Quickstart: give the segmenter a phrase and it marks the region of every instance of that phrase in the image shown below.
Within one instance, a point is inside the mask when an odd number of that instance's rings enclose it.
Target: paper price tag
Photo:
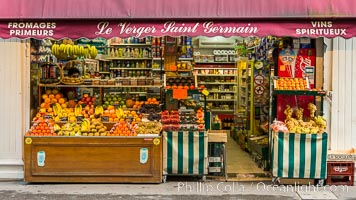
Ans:
[[[187,99],[188,95],[188,90],[186,89],[173,89],[173,99]]]
[[[208,96],[210,94],[208,90],[207,89],[203,89],[202,92],[203,95]]]

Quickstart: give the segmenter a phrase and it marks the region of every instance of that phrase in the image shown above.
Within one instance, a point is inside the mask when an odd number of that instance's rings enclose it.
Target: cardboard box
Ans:
[[[208,133],[208,142],[225,143],[227,142],[227,131],[223,130],[209,130]]]
[[[356,161],[356,148],[351,148],[353,149],[345,150],[330,150],[328,151],[327,160],[330,161]]]

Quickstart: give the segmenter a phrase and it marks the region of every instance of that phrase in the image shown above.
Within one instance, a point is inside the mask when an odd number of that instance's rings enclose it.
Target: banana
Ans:
[[[58,44],[53,44],[51,50],[51,51],[53,55],[57,55],[58,54],[58,50],[59,46]]]
[[[60,104],[58,103],[55,104],[55,105],[57,108],[58,114],[62,114],[63,110]]]
[[[82,106],[80,105],[76,105],[75,108],[74,112],[75,116],[82,116],[82,113],[81,115],[82,111]]]
[[[58,124],[54,124],[54,128],[53,126],[55,132],[57,132],[61,130],[61,128]]]
[[[60,53],[64,52],[66,45],[62,43],[62,44],[59,45],[59,49],[58,53]]]
[[[84,56],[84,47],[82,46],[79,47],[79,52],[78,56],[82,56],[80,57]]]
[[[91,46],[89,49],[89,54],[92,59],[95,59],[97,55],[97,50],[95,46]]]

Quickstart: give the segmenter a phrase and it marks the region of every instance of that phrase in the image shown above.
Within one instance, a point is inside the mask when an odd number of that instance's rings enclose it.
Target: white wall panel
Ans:
[[[28,58],[26,50],[26,41],[22,41],[17,39],[1,40],[0,41],[0,86],[1,88],[0,103],[0,166],[9,166],[5,168],[10,176],[15,176],[10,170],[12,165],[15,165],[18,169],[18,165],[22,165],[22,137],[28,123],[28,118],[24,110],[28,109],[27,102],[25,102],[26,94],[26,87],[29,87],[27,83],[28,78],[26,78],[28,71]],[[0,178],[14,178],[12,177],[2,177],[6,176],[6,172],[1,171],[2,167],[0,170]]]
[[[332,79],[332,86],[331,90],[333,91],[332,103],[330,112],[331,122],[330,126],[331,128],[330,135],[331,149],[338,150],[349,149],[356,146],[356,38],[349,39],[335,38],[330,40],[326,38],[326,43],[329,43],[332,47],[332,53],[328,54],[325,54],[325,67],[330,67],[333,69],[330,71],[326,71],[325,75],[326,79],[331,75]],[[330,83],[326,82],[324,85],[327,90],[329,90]],[[332,63],[331,67],[328,62]]]

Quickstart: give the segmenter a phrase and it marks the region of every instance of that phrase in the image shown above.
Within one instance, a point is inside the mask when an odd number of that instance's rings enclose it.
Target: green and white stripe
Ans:
[[[302,134],[274,132],[273,134],[272,153],[272,170],[273,176],[277,177],[288,178],[301,178],[322,179],[326,179],[327,162],[326,164],[327,156],[327,133],[319,134]]]
[[[184,131],[182,132],[163,132],[163,174],[191,175],[202,175],[207,174],[207,153],[208,149],[207,140],[207,132],[192,132]]]

